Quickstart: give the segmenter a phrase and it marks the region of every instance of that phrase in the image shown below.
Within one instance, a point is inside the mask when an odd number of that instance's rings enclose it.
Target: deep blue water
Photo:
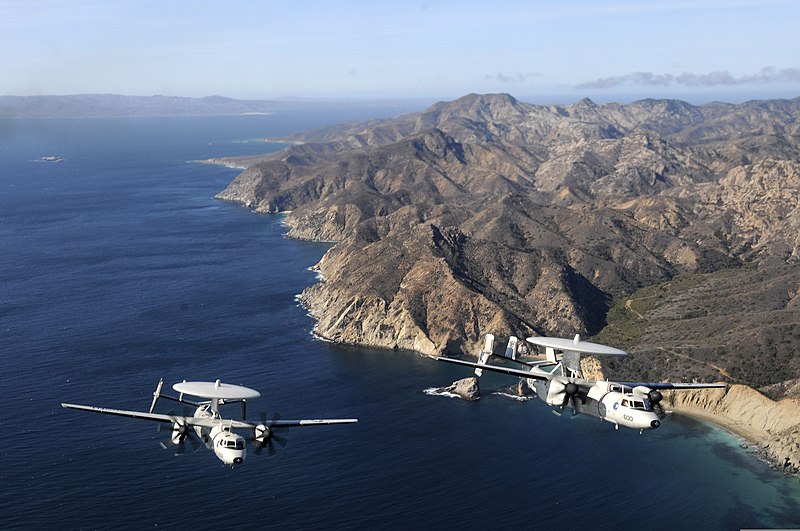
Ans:
[[[0,448],[0,512],[3,528],[69,529],[254,527],[283,529],[510,528],[683,528],[800,527],[800,483],[774,472],[738,447],[738,440],[713,427],[676,416],[645,436],[588,418],[557,418],[540,401],[518,402],[490,395],[474,403],[427,395],[422,391],[469,375],[464,368],[436,363],[411,353],[338,347],[311,338],[312,322],[293,297],[316,279],[307,269],[327,250],[325,245],[284,239],[280,216],[262,216],[212,198],[236,175],[236,170],[187,162],[210,157],[260,153],[279,147],[254,140],[339,121],[394,114],[389,108],[220,118],[21,120],[0,122],[0,358],[4,441]],[[159,377],[169,384],[182,380],[222,380],[260,389],[263,397],[248,404],[251,413],[280,411],[285,418],[359,417],[356,426],[298,428],[285,433],[290,443],[274,457],[250,455],[244,466],[230,470],[205,449],[178,456],[157,446],[166,436],[148,422],[63,410],[60,401],[146,410]],[[485,375],[487,387],[513,383],[498,375]],[[38,156],[53,154],[67,159],[59,163],[33,162]]]

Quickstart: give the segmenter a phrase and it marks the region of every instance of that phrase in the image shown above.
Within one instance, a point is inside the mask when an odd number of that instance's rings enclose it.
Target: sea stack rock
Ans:
[[[441,391],[455,394],[465,400],[476,400],[480,398],[480,392],[478,378],[474,377],[468,377],[454,382],[451,386],[441,389]]]
[[[531,396],[535,394],[534,390],[532,389],[524,379],[520,379],[518,383],[510,387],[510,391],[514,396],[521,397]]]

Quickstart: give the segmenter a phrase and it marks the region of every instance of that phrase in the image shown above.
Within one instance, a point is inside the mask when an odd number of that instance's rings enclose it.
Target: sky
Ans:
[[[364,0],[215,1],[191,0],[0,0],[0,95],[57,95],[99,93],[201,97],[215,95],[244,99],[306,98],[382,99],[387,98],[453,99],[468,93],[506,92],[529,101],[549,98],[567,103],[587,96],[599,101],[633,97],[681,97],[688,100],[721,99],[729,101],[757,98],[800,96],[800,1],[790,0],[461,0],[388,1]]]

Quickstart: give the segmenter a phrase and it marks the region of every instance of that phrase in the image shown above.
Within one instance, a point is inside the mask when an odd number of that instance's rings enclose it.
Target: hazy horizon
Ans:
[[[683,101],[695,105],[717,102],[736,104],[754,100],[792,99],[800,96],[800,88],[796,91],[780,91],[677,93],[662,95],[655,92],[651,93],[620,93],[573,95],[543,94],[529,95],[504,92],[523,102],[538,105],[569,105],[587,97],[597,104],[617,103],[626,104],[645,99],[670,99]],[[145,98],[158,97],[199,99],[219,97],[242,101],[258,101],[282,103],[293,103],[300,106],[304,103],[319,105],[327,103],[345,105],[386,105],[397,104],[402,106],[413,105],[422,105],[427,106],[442,101],[453,101],[470,93],[449,97],[444,96],[390,97],[338,97],[314,96],[302,97],[283,96],[271,98],[257,97],[233,97],[221,94],[211,94],[204,96],[187,96],[179,94],[156,94],[146,95],[98,93],[26,95],[0,94],[0,97],[25,98],[48,98],[92,96],[115,96]]]
[[[694,102],[792,97],[800,94],[800,62],[795,55],[800,43],[794,22],[800,18],[800,3],[783,0],[666,0],[650,4],[631,0],[575,0],[568,2],[501,0],[489,6],[475,1],[428,1],[393,6],[357,0],[328,3],[316,0],[300,3],[279,1],[221,6],[212,2],[99,1],[7,0],[0,5],[0,46],[15,53],[3,57],[0,94],[16,96],[94,94],[202,96],[217,95],[238,99],[450,100],[469,93],[509,93],[525,101],[544,101],[555,96],[565,104],[588,96],[597,102],[614,101],[625,95],[681,99]]]

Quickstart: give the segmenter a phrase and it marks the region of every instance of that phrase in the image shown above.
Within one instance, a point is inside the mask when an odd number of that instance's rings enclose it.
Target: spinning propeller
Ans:
[[[191,436],[192,430],[182,417],[176,416],[173,411],[168,414],[172,420],[171,425],[161,424],[157,427],[160,432],[171,432],[170,438],[160,442],[160,446],[165,449],[169,448],[170,446],[177,445],[182,452],[184,443],[188,440],[196,450],[198,446],[198,442]]]
[[[646,394],[654,410],[658,409],[658,414],[663,418],[664,414],[664,410],[660,403],[663,398],[663,394],[657,390],[651,390]]]
[[[563,400],[560,405],[561,410],[568,405],[573,409],[573,415],[578,414],[577,407],[576,398],[580,399],[582,404],[586,404],[586,397],[579,394],[580,388],[577,384],[571,381],[565,382],[559,379],[560,380],[553,380],[551,387],[555,384],[563,386],[560,390],[556,391],[556,395],[563,394]]]
[[[664,410],[660,403],[663,398],[663,394],[659,391],[643,385],[640,385],[633,388],[633,395],[648,399],[652,407],[653,411],[657,413],[659,417],[664,418]]]
[[[259,454],[266,447],[270,456],[273,456],[276,452],[275,443],[284,448],[287,442],[285,438],[275,434],[274,429],[268,426],[265,413],[260,414],[261,423],[255,426],[253,430],[253,443],[255,447],[254,453]],[[272,422],[280,420],[281,416],[277,411],[273,416]]]
[[[564,392],[564,399],[562,403],[562,408],[569,403],[573,410],[573,412],[576,412],[575,396],[578,394],[579,388],[574,382],[570,382],[565,385]]]

